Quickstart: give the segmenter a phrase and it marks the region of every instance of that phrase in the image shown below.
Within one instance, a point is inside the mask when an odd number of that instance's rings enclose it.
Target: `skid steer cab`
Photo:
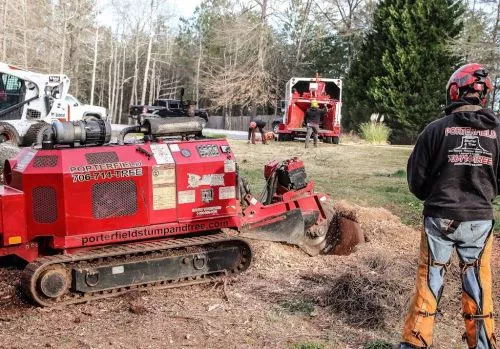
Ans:
[[[70,80],[65,74],[42,74],[29,71],[0,62],[0,143],[8,141],[20,146],[30,146],[41,141],[43,132],[49,128],[51,123],[55,121],[71,121],[97,119],[107,120],[107,112],[105,108],[83,104],[69,94]]]
[[[204,120],[197,117],[144,119],[140,125],[128,127],[121,131],[117,144],[110,144],[111,125],[101,120],[54,123],[44,135],[41,146],[23,149],[15,159],[6,160],[4,172],[5,185],[0,187],[0,256],[16,255],[28,263],[21,281],[23,290],[36,303],[43,306],[75,303],[112,296],[135,290],[184,286],[211,281],[223,275],[242,272],[250,266],[252,258],[251,246],[242,237],[284,242],[297,245],[311,255],[331,252],[336,239],[329,227],[333,214],[326,194],[314,192],[314,181],[308,180],[303,164],[298,158],[269,162],[263,172],[268,183],[260,196],[254,196],[245,180],[240,176],[233,152],[225,139],[184,140],[202,130]],[[128,134],[144,134],[144,141],[126,138]]]

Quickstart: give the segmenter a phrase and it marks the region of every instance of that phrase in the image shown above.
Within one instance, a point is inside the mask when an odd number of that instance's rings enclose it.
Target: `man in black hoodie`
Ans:
[[[308,148],[309,142],[312,133],[313,136],[313,141],[314,147],[317,147],[319,130],[319,126],[323,117],[327,113],[326,109],[319,109],[319,104],[316,100],[312,100],[311,103],[310,108],[307,109],[305,115],[305,120],[307,128],[305,142],[305,148]]]
[[[407,168],[409,189],[418,198],[424,201],[424,230],[422,234],[415,290],[404,326],[401,349],[416,348],[427,348],[431,345],[434,322],[443,288],[444,275],[449,265],[452,252],[456,249],[460,262],[462,281],[462,305],[466,331],[464,335],[469,348],[482,349],[496,348],[494,329],[490,260],[492,247],[493,208],[492,203],[497,194],[499,182],[498,173],[500,150],[500,122],[491,110],[484,108],[487,96],[492,87],[486,69],[478,64],[467,64],[456,71],[449,80],[447,88],[448,102],[445,116],[429,124],[420,135],[409,159]]]

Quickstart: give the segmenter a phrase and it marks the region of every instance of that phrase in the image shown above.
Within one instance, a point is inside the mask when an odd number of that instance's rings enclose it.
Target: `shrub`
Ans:
[[[374,144],[387,144],[391,130],[390,131],[389,127],[382,123],[377,123],[367,122],[360,125],[360,137],[369,143]]]

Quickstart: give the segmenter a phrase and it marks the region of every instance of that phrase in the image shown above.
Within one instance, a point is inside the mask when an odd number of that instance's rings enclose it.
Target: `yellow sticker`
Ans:
[[[164,186],[160,187],[153,187],[153,209],[156,210],[171,209],[176,207],[176,191],[175,187],[171,186]]]
[[[173,167],[161,166],[154,166],[152,170],[152,182],[153,186],[157,185],[170,184],[175,184],[175,168]]]
[[[176,184],[175,167],[168,165],[163,166],[154,166],[152,170],[153,198],[153,209],[156,210],[171,209],[176,207]]]

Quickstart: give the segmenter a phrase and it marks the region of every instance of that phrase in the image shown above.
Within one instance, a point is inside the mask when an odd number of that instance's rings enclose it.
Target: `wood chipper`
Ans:
[[[140,125],[124,128],[118,138],[118,144],[110,144],[111,129],[109,124],[101,120],[69,122],[56,122],[45,132],[41,146],[22,149],[16,158],[5,161],[4,176],[5,185],[0,187],[0,256],[15,255],[28,262],[21,280],[21,288],[39,306],[52,306],[76,303],[113,296],[135,290],[176,287],[207,282],[223,275],[245,271],[251,263],[252,249],[244,237],[278,241],[298,245],[311,255],[332,252],[339,241],[338,230],[330,228],[333,214],[328,195],[314,192],[314,182],[307,179],[303,163],[297,158],[271,162],[265,166],[266,187],[260,197],[253,196],[245,180],[240,176],[234,155],[225,139],[186,140],[166,138],[176,135],[196,134],[202,126],[203,119],[196,118],[144,119]],[[129,133],[144,135],[144,140],[124,140]]]
[[[306,131],[306,127],[304,118],[307,110],[311,105],[312,101],[316,100],[321,108],[326,107],[327,111],[320,125],[319,137],[326,143],[338,144],[341,130],[341,108],[342,80],[338,79],[334,79],[320,78],[318,74],[315,78],[301,78],[295,77],[290,79],[286,85],[286,91],[283,109],[284,109],[283,121],[278,124],[277,131],[279,141],[290,141],[296,138],[305,137]]]

